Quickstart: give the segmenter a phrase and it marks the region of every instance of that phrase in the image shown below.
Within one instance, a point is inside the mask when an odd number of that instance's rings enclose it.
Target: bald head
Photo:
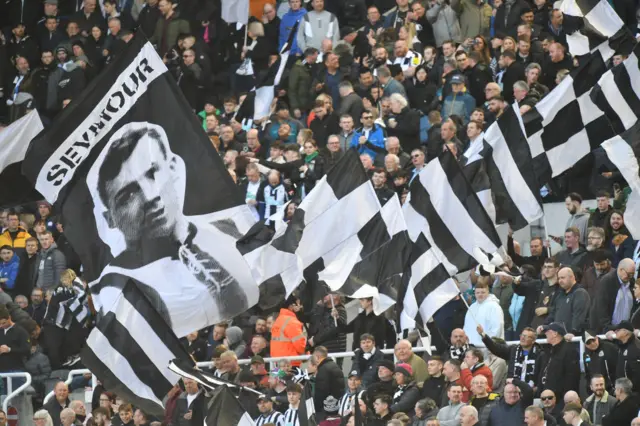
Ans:
[[[565,267],[560,269],[558,273],[558,283],[561,288],[566,291],[570,290],[576,283],[576,279],[573,270],[569,267]]]
[[[633,260],[629,258],[625,258],[620,261],[618,265],[618,275],[621,280],[626,283],[634,278],[636,266]]]
[[[573,403],[581,405],[581,401],[579,395],[574,391],[569,391],[565,394],[564,399],[564,401],[565,405],[571,403]]]

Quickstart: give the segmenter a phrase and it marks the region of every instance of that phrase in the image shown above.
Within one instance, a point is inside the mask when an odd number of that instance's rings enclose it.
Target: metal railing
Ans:
[[[9,402],[14,398],[31,386],[32,380],[32,376],[27,372],[13,372],[11,373],[0,373],[0,377],[7,379],[7,395],[2,405],[2,408],[5,413],[7,413]],[[13,382],[12,384],[14,378],[24,378],[26,382],[17,388],[18,389],[13,390]]]
[[[96,376],[92,374],[90,370],[86,369],[76,369],[70,371],[66,380],[64,384],[70,385],[72,382],[74,377],[79,375],[90,374],[92,375],[92,389],[96,387],[97,381]],[[45,397],[43,403],[45,404],[54,396],[55,392],[51,390]]]

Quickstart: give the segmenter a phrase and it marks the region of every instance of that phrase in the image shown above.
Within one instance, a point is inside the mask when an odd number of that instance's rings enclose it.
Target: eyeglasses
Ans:
[[[545,397],[541,397],[541,400],[545,401],[546,400],[552,400],[556,398],[553,396],[547,396]]]

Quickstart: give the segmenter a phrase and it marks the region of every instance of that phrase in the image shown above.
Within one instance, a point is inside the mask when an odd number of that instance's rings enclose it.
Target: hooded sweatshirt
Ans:
[[[241,329],[237,326],[233,326],[226,329],[226,339],[228,343],[228,348],[236,353],[239,359],[242,357],[246,349],[246,344],[243,340],[243,333]]]
[[[476,330],[478,322],[484,328],[485,334],[491,337],[498,337],[504,339],[504,314],[498,300],[495,295],[490,294],[486,300],[482,302],[476,302],[472,304],[466,314],[464,324],[464,330],[469,338],[469,343],[476,346],[483,346],[482,339]]]
[[[10,290],[14,288],[16,279],[18,273],[19,267],[19,258],[15,253],[12,258],[7,262],[2,262],[0,265],[0,278],[7,278],[7,281],[2,284],[2,288],[6,290]]]
[[[588,232],[587,232],[590,213],[583,211],[578,211],[568,219],[565,229],[567,229],[570,227],[576,227],[580,232],[580,244],[586,246],[587,242]]]

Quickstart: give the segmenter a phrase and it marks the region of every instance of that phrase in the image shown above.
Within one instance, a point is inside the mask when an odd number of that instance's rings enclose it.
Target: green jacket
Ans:
[[[311,70],[306,65],[302,64],[302,60],[298,60],[293,67],[290,73],[289,80],[289,86],[288,95],[290,102],[290,109],[293,114],[294,109],[299,109],[304,112],[310,109],[312,100],[310,90],[312,83],[312,79]]]
[[[151,43],[157,46],[156,50],[161,57],[165,55],[170,49],[174,47],[180,34],[190,34],[191,30],[188,21],[180,18],[178,12],[175,11],[171,19],[167,24],[167,20],[162,17],[157,21],[154,33],[150,39]],[[164,30],[166,24],[168,26],[166,33]],[[164,34],[164,41],[163,38],[163,32]]]
[[[488,38],[490,34],[490,22],[492,14],[492,7],[485,2],[480,5],[477,4],[476,0],[451,0],[451,7],[458,13],[462,39],[473,38],[480,34]]]

